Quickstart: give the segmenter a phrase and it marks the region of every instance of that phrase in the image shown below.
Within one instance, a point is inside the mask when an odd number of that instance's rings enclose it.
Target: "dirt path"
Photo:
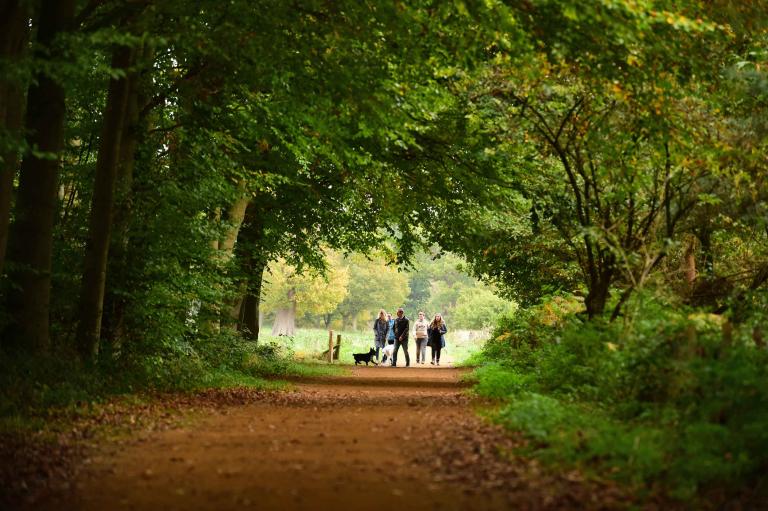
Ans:
[[[159,433],[117,449],[106,446],[95,456],[69,492],[52,497],[35,507],[42,509],[125,510],[328,509],[399,509],[510,509],[594,507],[596,495],[583,491],[578,481],[550,480],[540,474],[537,466],[514,466],[500,459],[496,451],[502,436],[486,438],[491,430],[475,417],[459,382],[460,370],[425,366],[416,368],[360,367],[347,376],[296,381],[296,392],[275,393],[271,398],[245,405],[226,407],[191,426]]]

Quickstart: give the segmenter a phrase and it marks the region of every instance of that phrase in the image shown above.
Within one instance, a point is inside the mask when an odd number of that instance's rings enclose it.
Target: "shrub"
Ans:
[[[716,487],[728,494],[747,485],[764,488],[768,454],[768,353],[752,341],[755,322],[747,315],[726,340],[721,332],[726,318],[669,306],[643,296],[634,306],[636,316],[624,322],[582,321],[572,308],[540,306],[520,311],[515,317],[502,319],[482,352],[483,365],[474,371],[477,394],[507,401],[496,418],[511,429],[522,431],[531,441],[528,451],[550,461],[566,462],[601,471],[626,482],[658,488],[673,496],[686,500],[706,489]]]

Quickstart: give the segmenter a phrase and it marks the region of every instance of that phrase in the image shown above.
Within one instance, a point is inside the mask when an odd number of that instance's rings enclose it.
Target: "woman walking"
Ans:
[[[394,344],[395,342],[394,324],[394,320],[391,315],[387,312],[386,317],[388,323],[387,342],[389,344]]]
[[[440,356],[442,348],[445,347],[445,333],[447,332],[447,328],[440,314],[436,314],[428,329],[428,335],[429,339],[428,344],[432,350],[432,359],[431,364],[440,366]]]
[[[385,344],[381,345],[383,349],[387,345],[394,345],[395,341],[394,326],[394,321],[391,316],[388,312],[385,319],[387,327],[385,339]],[[380,362],[383,366],[389,358],[387,354],[388,353],[392,354],[393,348],[388,350],[384,350],[384,355]],[[378,348],[377,350],[377,357],[378,355]],[[380,316],[381,318],[381,311]]]
[[[376,361],[379,362],[380,350],[386,346],[388,330],[389,330],[389,324],[387,320],[385,310],[380,309],[378,317],[373,324],[374,336],[374,340],[376,352]]]
[[[416,342],[416,363],[425,364],[426,350],[428,339],[428,334],[429,322],[426,320],[423,312],[419,311],[417,320],[414,324],[414,335]]]

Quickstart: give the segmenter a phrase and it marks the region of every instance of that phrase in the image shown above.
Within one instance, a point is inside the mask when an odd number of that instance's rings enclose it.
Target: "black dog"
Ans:
[[[357,353],[353,354],[355,361],[355,366],[362,362],[365,362],[367,366],[371,361],[374,365],[378,365],[376,361],[372,359],[375,355],[375,351],[372,347],[368,353]]]

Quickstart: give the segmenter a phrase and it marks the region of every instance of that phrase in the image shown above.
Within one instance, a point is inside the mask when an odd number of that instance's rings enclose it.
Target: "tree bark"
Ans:
[[[244,221],[247,208],[250,202],[251,196],[247,193],[246,186],[246,182],[243,178],[237,185],[238,195],[234,202],[227,210],[227,221],[229,225],[224,234],[224,237],[219,241],[218,246],[219,250],[223,251],[224,257],[228,258],[232,256],[234,247],[240,230]]]
[[[235,320],[237,329],[246,337],[257,341],[260,330],[260,296],[263,280],[263,275],[268,263],[263,251],[264,226],[261,210],[255,200],[249,199],[243,212],[243,219],[240,227],[236,233],[236,241],[232,249],[237,256],[237,263],[239,267],[239,281],[235,284],[239,290],[235,303],[231,305],[231,317]],[[236,205],[227,213],[237,219]],[[225,239],[223,248],[227,249],[229,243]]]
[[[246,193],[246,182],[243,178],[238,184],[238,196],[227,210],[226,220],[229,224],[221,239],[212,239],[211,246],[217,259],[225,263],[233,257],[235,245],[244,222],[247,208],[250,202],[250,195]],[[210,333],[216,333],[221,329],[220,304],[210,304],[210,312],[214,317],[208,320],[203,324],[202,329]],[[241,295],[234,305],[230,304],[231,311],[230,316],[236,319],[238,324],[242,324],[243,320],[244,307],[254,307],[253,302],[246,304],[246,299]],[[247,293],[247,288],[250,284],[250,275],[246,275],[247,284],[243,292],[244,297]],[[218,219],[221,220],[221,210],[218,209]],[[258,301],[255,305],[255,310],[258,311]],[[258,319],[253,321],[258,324]]]
[[[79,321],[77,335],[78,351],[82,360],[90,362],[98,355],[103,310],[106,275],[114,209],[114,199],[117,177],[121,142],[129,93],[129,81],[128,76],[110,79],[99,150],[96,166],[96,174],[90,214],[89,233],[85,256],[85,266],[82,277],[79,310]],[[131,64],[133,52],[131,48],[120,46],[113,51],[112,68],[127,71]]]
[[[8,65],[18,62],[24,54],[29,35],[28,11],[26,3],[18,0],[13,0],[0,3],[0,59],[5,60]],[[20,152],[15,148],[11,148],[2,155],[0,167],[0,277],[3,272],[9,232],[10,213],[13,195],[13,184],[19,161]],[[7,136],[21,138],[24,115],[24,87],[19,77],[0,77],[0,125],[6,132]]]
[[[126,277],[130,240],[130,222],[133,204],[132,191],[137,152],[144,135],[148,130],[147,117],[140,117],[139,112],[146,100],[142,93],[141,83],[145,78],[135,71],[129,79],[129,89],[122,133],[115,189],[115,199],[107,274],[107,282],[105,286],[104,313],[102,320],[102,338],[109,340],[109,347],[113,353],[118,352],[125,337],[125,316],[128,304],[125,294],[113,291],[127,288]],[[151,58],[151,52],[146,46],[139,60],[144,64]]]
[[[278,310],[272,330],[272,336],[278,336],[282,335],[289,336],[293,336],[295,333],[295,325],[296,305],[295,301],[292,301],[290,306],[286,308]]]
[[[595,278],[590,281],[589,291],[585,300],[588,317],[591,319],[603,314],[610,292],[610,287],[613,275],[612,265],[606,262],[606,266],[595,271]]]
[[[8,310],[11,322],[4,337],[18,348],[22,345],[33,352],[45,352],[50,346],[49,323],[53,230],[57,200],[57,185],[61,151],[63,144],[63,131],[65,112],[65,93],[63,87],[44,72],[39,72],[28,92],[26,122],[28,146],[37,150],[26,155],[21,164],[15,220],[10,233],[8,247],[8,259],[16,264],[9,277],[12,283],[7,300]],[[59,57],[53,44],[56,37],[70,27],[74,16],[74,0],[42,0],[40,7],[37,34],[37,44],[40,53],[37,58],[55,65]]]
[[[260,296],[263,280],[263,273],[266,267],[266,262],[260,260],[255,263],[249,274],[249,281],[247,291],[242,305],[243,309],[241,316],[241,331],[246,338],[254,341],[258,341],[260,326]]]
[[[696,243],[695,238],[691,238],[684,254],[683,265],[688,292],[692,292],[697,276],[697,270],[695,252]]]

